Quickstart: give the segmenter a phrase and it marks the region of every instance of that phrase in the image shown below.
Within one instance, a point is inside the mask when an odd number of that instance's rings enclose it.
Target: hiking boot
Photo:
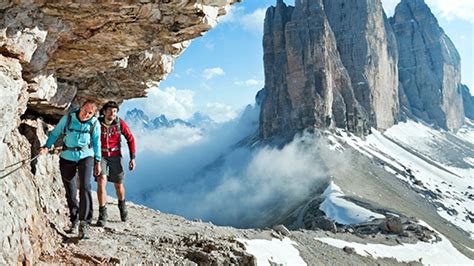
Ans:
[[[126,207],[125,200],[121,201],[119,199],[118,206],[120,213],[121,221],[125,222],[127,220],[128,216],[128,212]]]
[[[78,237],[80,239],[88,239],[90,238],[89,231],[89,224],[85,221],[81,221],[79,226],[79,230]]]
[[[68,234],[76,234],[78,233],[79,221],[72,221],[68,229],[67,229],[64,231]]]
[[[101,207],[99,207],[99,214],[98,219],[96,223],[97,226],[101,227],[105,226],[107,219],[107,207],[105,206]]]

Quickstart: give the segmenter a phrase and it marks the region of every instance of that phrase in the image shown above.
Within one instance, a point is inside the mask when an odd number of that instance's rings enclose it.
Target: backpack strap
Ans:
[[[90,127],[89,131],[90,137],[89,148],[92,148],[92,144],[93,134],[94,129],[97,123],[98,119],[96,119],[92,125]]]
[[[69,131],[72,120],[72,115],[76,113],[77,113],[77,111],[73,111],[68,114],[66,124],[63,130],[63,135],[67,135],[68,130]]]
[[[121,126],[120,119],[117,115],[116,119],[117,129],[117,133],[118,131],[119,135],[122,135]]]
[[[71,128],[72,120],[72,116],[77,114],[80,110],[74,110],[69,113],[67,117],[66,124],[63,130],[63,150],[68,150],[79,151],[83,149],[85,147],[67,147],[67,146],[65,142],[65,138],[67,137],[68,133],[72,131],[80,133],[87,133],[87,131],[83,131],[77,130]],[[97,118],[90,126],[88,133],[90,134],[90,139],[89,143],[87,147],[92,149],[92,147],[93,132],[98,120]]]
[[[68,113],[66,123],[63,129],[62,135],[63,149],[67,149],[67,148],[65,141],[66,136],[67,138],[68,133],[70,130],[70,126],[72,122],[72,115],[78,112],[77,111],[78,110],[73,111]]]
[[[121,139],[122,141],[121,137],[122,133],[120,119],[117,115],[116,120],[116,129],[119,135],[119,144],[118,149],[121,150]]]

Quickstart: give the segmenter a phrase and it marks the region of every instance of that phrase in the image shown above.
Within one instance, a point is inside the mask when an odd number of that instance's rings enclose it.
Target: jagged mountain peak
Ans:
[[[126,112],[126,117],[131,117],[129,118],[135,117],[148,121],[148,117],[143,110],[137,108],[133,108],[133,109]]]
[[[124,119],[134,127],[141,129],[141,128],[153,130],[163,128],[169,128],[174,127],[179,125],[192,128],[194,127],[203,128],[209,128],[215,126],[216,122],[208,115],[204,113],[200,112],[195,112],[191,118],[187,119],[182,119],[178,118],[174,119],[169,119],[164,113],[156,117],[152,118],[148,115],[142,110],[138,108],[134,108],[126,112]]]
[[[408,102],[406,107],[413,115],[442,128],[455,131],[461,127],[464,122],[464,111],[462,97],[460,88],[461,74],[460,56],[452,42],[439,25],[434,15],[424,1],[402,1],[397,7],[393,16],[390,20],[396,36],[399,55],[399,78],[403,92],[406,96]]]
[[[295,7],[287,6],[279,0],[276,6],[268,8],[265,20],[263,44],[264,49],[265,87],[258,95],[262,103],[260,134],[265,139],[318,128],[346,128],[359,134],[368,134],[370,126],[383,131],[389,128],[404,117],[417,117],[442,128],[454,131],[461,127],[464,121],[464,112],[460,80],[460,57],[452,42],[442,29],[425,1],[403,1],[397,6],[394,17],[387,19],[380,0],[355,1],[331,0],[311,1],[295,1]]]

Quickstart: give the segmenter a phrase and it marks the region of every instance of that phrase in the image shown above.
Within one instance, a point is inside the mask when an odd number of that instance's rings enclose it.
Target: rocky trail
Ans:
[[[114,199],[109,198],[108,203],[109,218],[105,227],[99,227],[92,225],[90,228],[91,238],[87,240],[80,240],[74,235],[67,235],[63,229],[58,229],[57,240],[62,243],[58,250],[50,254],[42,254],[39,261],[46,264],[67,263],[80,264],[84,263],[99,264],[127,264],[146,263],[176,265],[227,265],[231,264],[246,265],[256,265],[256,258],[247,249],[244,241],[257,239],[280,242],[284,239],[290,239],[304,261],[309,265],[332,265],[336,264],[353,265],[394,265],[407,264],[399,262],[392,258],[381,258],[377,259],[356,254],[352,248],[340,249],[317,240],[317,238],[331,238],[362,243],[376,243],[388,245],[399,245],[403,242],[417,242],[416,238],[405,237],[404,239],[394,234],[384,234],[380,232],[372,234],[358,233],[347,228],[341,229],[336,232],[325,231],[317,228],[313,230],[300,229],[289,231],[270,229],[238,229],[230,227],[218,226],[208,222],[190,221],[178,216],[159,212],[140,205],[129,203],[129,219],[126,223],[120,221],[118,209]],[[420,262],[407,263],[414,266]],[[379,228],[378,224],[373,224],[373,228]],[[96,215],[99,210],[95,209]]]

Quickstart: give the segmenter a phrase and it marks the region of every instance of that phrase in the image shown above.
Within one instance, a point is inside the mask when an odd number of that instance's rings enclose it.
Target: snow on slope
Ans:
[[[419,242],[415,244],[404,244],[392,246],[380,244],[364,244],[346,241],[327,237],[323,238],[315,238],[317,240],[338,248],[353,247],[356,253],[362,256],[370,256],[376,258],[394,258],[401,262],[418,261],[426,265],[439,265],[443,264],[456,265],[473,265],[474,261],[468,258],[456,249],[447,238],[437,232],[441,238],[441,241],[432,241],[431,243],[423,242]],[[420,221],[419,223],[433,230],[435,230],[425,223]]]
[[[247,252],[255,256],[257,260],[257,265],[276,265],[274,264],[283,265],[307,265],[300,256],[298,250],[293,246],[298,244],[287,238],[284,238],[281,240],[273,238],[272,240],[256,239],[252,240],[244,239],[238,239],[238,241],[244,244]]]
[[[445,168],[452,172],[462,176],[474,176],[474,125],[468,119],[465,125],[455,134],[441,130],[435,130],[421,123],[417,123],[413,121],[409,121],[405,123],[401,123],[387,130],[383,135],[395,141],[406,148],[409,148],[437,163],[441,164]]]
[[[456,136],[468,142],[473,143],[474,143],[474,121],[473,121],[466,119],[465,125],[459,129],[457,133],[456,132]]]
[[[385,216],[371,211],[344,199],[344,194],[340,188],[333,182],[331,182],[327,189],[324,191],[323,196],[326,198],[320,206],[320,210],[324,211],[327,217],[331,219],[340,224],[356,224],[373,220],[374,219],[379,218],[383,219]]]
[[[438,213],[443,217],[471,234],[472,239],[474,235],[474,166],[472,157],[474,157],[474,127],[467,125],[455,135],[450,133],[434,130],[425,125],[411,121],[401,123],[389,129],[383,134],[374,129],[371,134],[364,140],[340,130],[329,138],[333,150],[343,150],[342,142],[349,145],[363,154],[379,162],[384,168],[409,184],[438,207]]]

